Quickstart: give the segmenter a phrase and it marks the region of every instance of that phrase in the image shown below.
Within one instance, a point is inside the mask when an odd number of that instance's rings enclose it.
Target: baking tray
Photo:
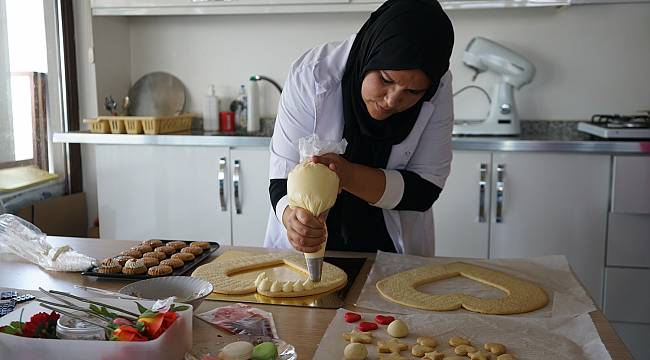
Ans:
[[[347,295],[355,280],[365,263],[366,258],[353,258],[325,257],[324,261],[341,268],[347,274],[348,280],[344,286],[322,294],[308,296],[289,298],[274,298],[265,296],[257,293],[233,295],[226,295],[213,292],[207,299],[212,300],[251,303],[280,305],[304,307],[326,308],[337,309],[343,306]],[[259,271],[264,269],[255,269]]]
[[[178,276],[186,274],[189,271],[193,269],[205,259],[209,257],[220,248],[219,244],[215,242],[207,242],[210,244],[210,248],[199,255],[192,261],[186,264],[182,267],[174,270],[169,276]],[[141,280],[153,277],[146,274],[137,275],[117,274],[107,274],[96,272],[96,267],[91,268],[93,269],[81,273],[81,275],[101,278],[125,280]],[[165,244],[174,241],[180,241],[178,240],[165,240],[159,239]],[[189,244],[197,240],[188,241],[190,240],[179,240],[184,241]],[[118,254],[114,255],[118,257]]]

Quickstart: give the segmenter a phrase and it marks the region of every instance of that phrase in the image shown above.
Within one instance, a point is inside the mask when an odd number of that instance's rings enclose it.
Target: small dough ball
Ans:
[[[218,356],[225,360],[247,360],[251,358],[254,347],[253,344],[245,341],[237,341],[224,346]]]
[[[323,164],[316,164],[312,162],[304,162],[299,164],[288,174],[287,185],[288,202],[291,207],[299,207],[307,210],[315,216],[317,216],[329,209],[334,205],[338,194],[339,184],[339,179],[335,172],[331,170]]]
[[[390,336],[397,338],[402,338],[408,336],[409,332],[408,326],[407,325],[404,321],[397,319],[396,319],[388,325],[387,331]]]
[[[363,360],[367,358],[368,353],[367,349],[365,345],[360,343],[350,343],[345,347],[344,352],[344,358],[347,360]]]

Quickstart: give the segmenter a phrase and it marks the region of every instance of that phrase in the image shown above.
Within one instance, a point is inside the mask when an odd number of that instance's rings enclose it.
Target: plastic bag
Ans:
[[[340,141],[334,141],[320,140],[318,135],[314,133],[314,134],[299,139],[299,146],[300,162],[302,163],[309,160],[310,157],[316,155],[321,155],[329,153],[342,154],[345,152],[347,146],[347,142],[344,138]]]
[[[278,339],[277,331],[271,314],[245,304],[237,303],[233,305],[217,308],[207,312],[197,315],[200,318],[231,334],[269,339]]]
[[[81,271],[86,270],[97,264],[96,259],[84,255],[73,250],[70,246],[53,247],[46,241],[46,234],[42,233],[37,227],[19,217],[9,214],[2,214],[0,217],[0,253],[11,253],[19,256],[30,262],[38,265],[47,270],[56,271]]]

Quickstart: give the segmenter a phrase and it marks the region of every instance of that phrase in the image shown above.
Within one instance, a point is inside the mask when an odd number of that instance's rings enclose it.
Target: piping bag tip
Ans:
[[[322,256],[317,258],[305,258],[306,262],[308,271],[309,272],[310,280],[314,282],[320,282],[321,280],[323,260]]]

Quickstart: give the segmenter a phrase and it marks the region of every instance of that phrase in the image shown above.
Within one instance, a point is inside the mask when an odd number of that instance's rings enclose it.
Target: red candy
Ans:
[[[344,315],[344,317],[345,321],[349,323],[353,323],[360,320],[361,319],[361,315],[351,312],[346,312]]]
[[[374,323],[370,322],[364,322],[366,321],[359,323],[358,328],[359,331],[364,332],[365,332],[378,329],[378,325]]]
[[[387,325],[396,319],[393,316],[377,315],[376,314],[375,321],[378,323],[382,325]]]

